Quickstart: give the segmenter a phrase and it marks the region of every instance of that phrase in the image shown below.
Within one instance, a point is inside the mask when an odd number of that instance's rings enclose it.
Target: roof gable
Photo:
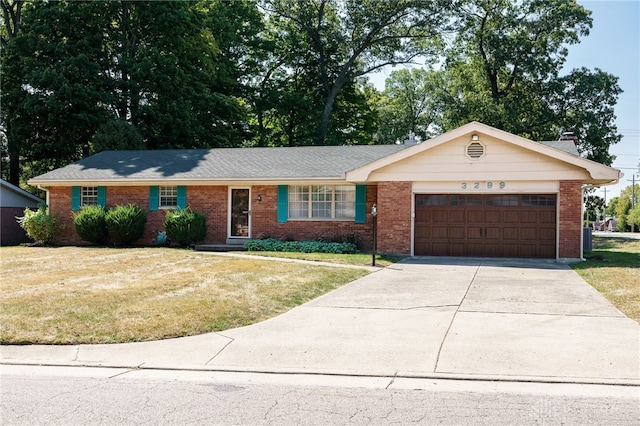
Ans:
[[[351,181],[363,181],[406,180],[410,181],[429,180],[460,180],[462,173],[475,174],[483,173],[483,177],[487,179],[505,178],[503,173],[499,178],[495,173],[513,172],[510,179],[537,180],[545,178],[554,180],[565,179],[578,179],[586,183],[603,184],[617,181],[621,175],[619,170],[579,157],[572,142],[538,143],[477,122],[473,122],[466,125],[374,162],[347,174],[347,179]],[[478,160],[472,160],[465,155],[465,148],[472,140],[473,135],[478,136],[479,142],[485,145],[487,155]]]
[[[44,201],[36,196],[4,180],[0,179],[0,206],[5,207],[36,207],[40,204],[44,204]]]

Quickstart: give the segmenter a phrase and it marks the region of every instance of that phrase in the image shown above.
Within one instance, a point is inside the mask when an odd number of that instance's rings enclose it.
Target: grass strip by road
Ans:
[[[607,298],[610,302],[631,319],[640,322],[640,240],[593,236],[593,249],[584,253],[586,261],[572,264],[572,268],[586,281]]]
[[[260,259],[225,257],[179,249],[157,248],[133,248],[127,249],[76,247],[1,247],[0,255],[2,265],[0,276],[0,344],[55,344],[110,343],[144,341],[192,335],[243,326],[268,319],[367,274],[365,269],[335,267]]]

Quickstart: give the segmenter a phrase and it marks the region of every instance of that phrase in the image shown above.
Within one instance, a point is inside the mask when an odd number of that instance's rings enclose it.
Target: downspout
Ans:
[[[44,187],[41,186],[43,185],[37,185],[37,188],[45,192],[45,202],[47,214],[50,214],[50,210],[49,212],[50,206],[50,194],[48,190]]]

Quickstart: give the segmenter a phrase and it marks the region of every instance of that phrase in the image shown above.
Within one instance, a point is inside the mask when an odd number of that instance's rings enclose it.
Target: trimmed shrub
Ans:
[[[189,208],[184,209],[167,211],[164,223],[166,234],[172,242],[174,241],[184,246],[186,246],[205,239],[207,230],[206,227],[206,217],[199,213],[193,211]]]
[[[249,240],[244,245],[245,249],[252,251],[269,251],[290,252],[313,253],[350,254],[358,252],[356,245],[352,243],[341,243],[313,241],[283,241],[273,238],[261,240]]]
[[[20,217],[16,217],[18,223],[25,231],[28,237],[32,239],[37,244],[47,244],[52,243],[58,230],[57,218],[48,214],[45,205],[40,205],[37,212],[27,208],[24,212],[24,216]]]
[[[107,211],[104,207],[96,205],[92,205],[90,206],[83,206],[81,210],[73,214],[73,220],[76,232],[82,239],[91,243],[99,245],[104,245],[107,241],[107,232],[106,219],[105,219]]]
[[[106,225],[109,237],[114,241],[116,245],[128,245],[142,237],[147,219],[146,212],[141,209],[137,206],[132,204],[126,205],[118,205],[108,211],[105,216]]]

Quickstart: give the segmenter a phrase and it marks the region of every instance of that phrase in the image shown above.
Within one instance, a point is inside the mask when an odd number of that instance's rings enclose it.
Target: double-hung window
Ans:
[[[177,208],[177,201],[178,195],[177,186],[159,186],[159,208]]]
[[[81,206],[92,205],[98,205],[98,186],[84,187],[84,185],[81,189],[81,197],[80,204]]]
[[[355,186],[347,185],[342,186],[322,185],[306,185],[302,186],[290,186],[288,203],[289,209],[289,219],[334,219],[353,220],[355,216]]]

